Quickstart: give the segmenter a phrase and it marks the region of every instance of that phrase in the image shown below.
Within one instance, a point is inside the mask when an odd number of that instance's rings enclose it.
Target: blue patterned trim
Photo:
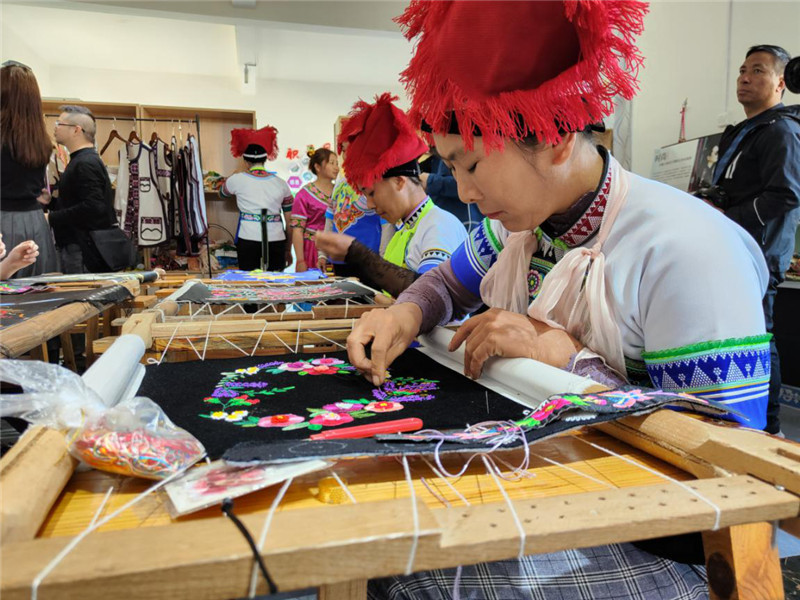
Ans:
[[[766,425],[766,410],[770,373],[769,334],[743,339],[732,339],[711,342],[656,352],[642,354],[653,385],[663,390],[687,392],[705,399],[712,400],[728,405],[744,414],[746,419],[733,417],[750,427],[761,429]]]
[[[451,265],[456,276],[465,288],[476,296],[480,296],[480,283],[485,274],[494,263],[503,247],[502,243],[496,238],[491,230],[491,222],[485,218],[480,224],[471,230],[468,239],[452,254]]]
[[[421,259],[418,266],[417,272],[421,274],[439,265],[451,257],[451,254],[445,250],[436,248],[438,249],[429,249],[422,253]]]

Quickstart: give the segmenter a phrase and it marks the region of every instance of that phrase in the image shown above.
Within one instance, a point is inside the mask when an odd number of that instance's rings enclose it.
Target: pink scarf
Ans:
[[[544,278],[541,291],[533,302],[528,305],[527,275],[531,258],[538,246],[534,232],[528,231],[511,234],[497,260],[481,282],[481,297],[488,306],[528,315],[553,327],[565,330],[591,350],[604,358],[607,364],[624,376],[626,372],[620,331],[610,304],[605,283],[605,257],[602,251],[602,246],[626,200],[628,188],[628,175],[614,158],[610,156],[611,184],[605,211],[596,240],[590,248],[575,247],[565,255]]]

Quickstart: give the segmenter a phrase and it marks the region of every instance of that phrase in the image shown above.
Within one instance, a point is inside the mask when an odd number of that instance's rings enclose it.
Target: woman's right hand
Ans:
[[[415,304],[406,302],[394,305],[388,308],[369,311],[362,316],[347,339],[347,348],[350,362],[363,373],[366,378],[376,386],[380,385],[385,381],[388,367],[401,354],[407,349],[419,332],[422,322],[422,310]]]
[[[300,272],[305,272],[309,269],[308,268],[304,260],[297,260],[295,266],[295,271],[299,273]]]

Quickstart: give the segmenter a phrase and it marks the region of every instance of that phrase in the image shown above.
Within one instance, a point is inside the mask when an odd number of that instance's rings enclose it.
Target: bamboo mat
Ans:
[[[679,469],[598,431],[587,430],[542,441],[530,446],[530,475],[517,481],[501,481],[506,493],[513,499],[530,499],[663,483],[663,477],[592,447],[580,440],[589,441],[639,462],[674,479],[685,480],[693,478]],[[89,525],[109,488],[114,488],[101,516],[113,512],[154,482],[93,471],[75,473],[39,531],[39,537],[75,536]],[[432,509],[464,505],[463,496],[471,505],[503,501],[502,494],[480,458],[476,458],[462,477],[447,479],[457,493],[432,471],[420,457],[410,457],[409,462],[416,496]],[[403,473],[402,464],[393,458],[342,460],[333,468],[358,503],[410,497],[410,490]],[[321,471],[293,481],[279,507],[280,511],[351,502],[346,493],[329,471]],[[174,522],[167,510],[168,502],[161,489],[102,527],[101,531],[165,525]],[[277,485],[235,500],[237,515],[268,511],[281,486]],[[518,450],[493,453],[512,467],[522,463],[523,451]],[[448,456],[441,463],[454,474],[463,467],[465,456]],[[220,516],[219,507],[214,507],[183,517],[180,521]],[[504,474],[512,470],[500,462],[496,463]]]

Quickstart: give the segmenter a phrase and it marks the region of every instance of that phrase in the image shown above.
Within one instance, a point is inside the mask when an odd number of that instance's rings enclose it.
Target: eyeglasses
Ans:
[[[55,123],[56,128],[57,127],[61,126],[76,127],[80,127],[80,126],[75,124],[57,121]]]

